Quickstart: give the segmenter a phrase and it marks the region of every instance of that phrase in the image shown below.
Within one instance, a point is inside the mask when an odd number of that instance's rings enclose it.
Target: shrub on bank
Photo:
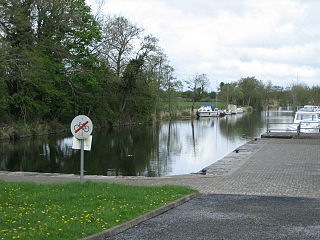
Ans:
[[[31,123],[24,123],[18,122],[8,125],[3,125],[0,129],[0,139],[18,139],[22,137],[27,137],[40,135],[44,135],[66,131],[69,127],[55,120],[52,121],[48,122],[39,121],[35,121]]]

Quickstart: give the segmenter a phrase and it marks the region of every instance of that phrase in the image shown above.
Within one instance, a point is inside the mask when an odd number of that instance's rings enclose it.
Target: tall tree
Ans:
[[[102,29],[103,37],[101,46],[99,52],[100,50],[101,55],[105,57],[108,61],[113,70],[115,71],[117,76],[120,76],[123,72],[126,66],[132,58],[132,54],[135,47],[135,40],[139,39],[140,35],[143,30],[132,23],[124,17],[120,16],[115,16],[113,17],[107,16],[103,23]]]
[[[316,105],[320,104],[320,87],[318,86],[314,86],[310,89],[311,93],[311,103],[315,105]]]
[[[168,107],[168,111],[172,119],[174,116],[174,104],[177,100],[176,99],[177,95],[177,91],[181,88],[182,83],[178,80],[176,78],[174,75],[174,68],[169,65],[165,65],[163,68],[163,74],[164,74],[163,78],[163,82],[162,87],[164,91],[164,96],[165,100],[167,103]]]
[[[304,84],[293,84],[291,87],[292,102],[294,107],[302,106],[307,104],[311,101],[310,94],[307,94],[310,92],[309,87],[308,87]]]
[[[242,89],[243,97],[243,105],[253,106],[257,107],[261,107],[262,103],[262,99],[264,94],[264,87],[261,81],[258,80],[254,77],[247,77],[245,78],[241,78],[238,84],[241,89]]]
[[[69,112],[72,105],[74,111],[81,111],[81,107],[78,103],[79,98],[84,99],[88,96],[81,91],[85,84],[96,85],[92,70],[97,61],[95,56],[90,52],[95,41],[99,40],[100,34],[98,25],[90,14],[90,8],[86,5],[84,0],[52,0],[48,1],[38,0],[4,0],[0,4],[1,29],[3,33],[2,38],[8,45],[8,60],[9,64],[4,75],[6,86],[8,90],[8,102],[11,114],[25,120],[36,117],[52,119],[59,116],[64,112]]]
[[[197,74],[190,80],[186,81],[186,82],[188,88],[192,93],[192,103],[191,110],[193,113],[195,102],[197,102],[199,100],[204,92],[205,88],[208,84],[209,81],[206,74]]]

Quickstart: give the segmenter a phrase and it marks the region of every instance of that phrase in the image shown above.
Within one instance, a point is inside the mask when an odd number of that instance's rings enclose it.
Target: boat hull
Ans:
[[[212,111],[202,112],[198,111],[197,114],[198,117],[216,117],[218,116],[218,112],[216,111]]]

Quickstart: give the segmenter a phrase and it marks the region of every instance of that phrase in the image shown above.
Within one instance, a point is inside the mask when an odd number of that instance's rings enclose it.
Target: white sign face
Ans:
[[[72,120],[71,125],[71,131],[75,138],[80,139],[87,139],[90,135],[92,133],[93,127],[92,120],[91,122],[90,118],[84,115],[78,115]]]
[[[83,140],[84,142],[84,150],[87,151],[91,151],[92,137],[92,136],[91,134],[88,138]],[[72,149],[79,149],[80,151],[81,147],[81,142],[79,141],[82,141],[74,137],[73,138]]]

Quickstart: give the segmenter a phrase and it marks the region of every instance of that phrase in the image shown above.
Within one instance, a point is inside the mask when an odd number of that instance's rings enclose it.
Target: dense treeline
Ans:
[[[174,70],[169,64],[167,57],[159,46],[157,38],[150,35],[145,35],[143,30],[124,17],[116,16],[100,16],[99,19],[93,16],[90,9],[83,0],[2,0],[0,4],[0,108],[1,122],[19,121],[28,122],[35,120],[67,122],[78,114],[86,114],[101,124],[130,120],[150,119],[152,115],[157,115],[162,101],[171,99],[172,93],[179,84],[172,74]]]
[[[298,83],[292,84],[292,86],[285,88],[280,86],[272,85],[270,82],[266,84],[259,80],[254,77],[245,77],[247,78],[242,78],[238,81],[230,83],[220,83],[220,90],[218,95],[220,99],[227,102],[236,104],[244,106],[252,106],[256,109],[261,109],[265,106],[291,106],[295,107],[309,104],[313,104],[317,105],[320,104],[320,87],[316,86],[310,88],[304,84]]]
[[[196,75],[192,80],[186,82],[189,90],[181,93],[182,98],[187,99],[192,102],[203,101],[213,101],[224,102],[227,104],[234,104],[242,106],[251,106],[257,110],[267,107],[290,106],[295,107],[309,104],[318,105],[320,104],[320,87],[318,86],[308,87],[307,85],[300,83],[294,83],[289,87],[284,88],[284,87],[273,85],[269,81],[266,85],[264,82],[253,77],[246,77],[234,82],[228,83],[221,82],[217,92],[207,92],[208,84],[208,78],[203,74],[200,75]]]

